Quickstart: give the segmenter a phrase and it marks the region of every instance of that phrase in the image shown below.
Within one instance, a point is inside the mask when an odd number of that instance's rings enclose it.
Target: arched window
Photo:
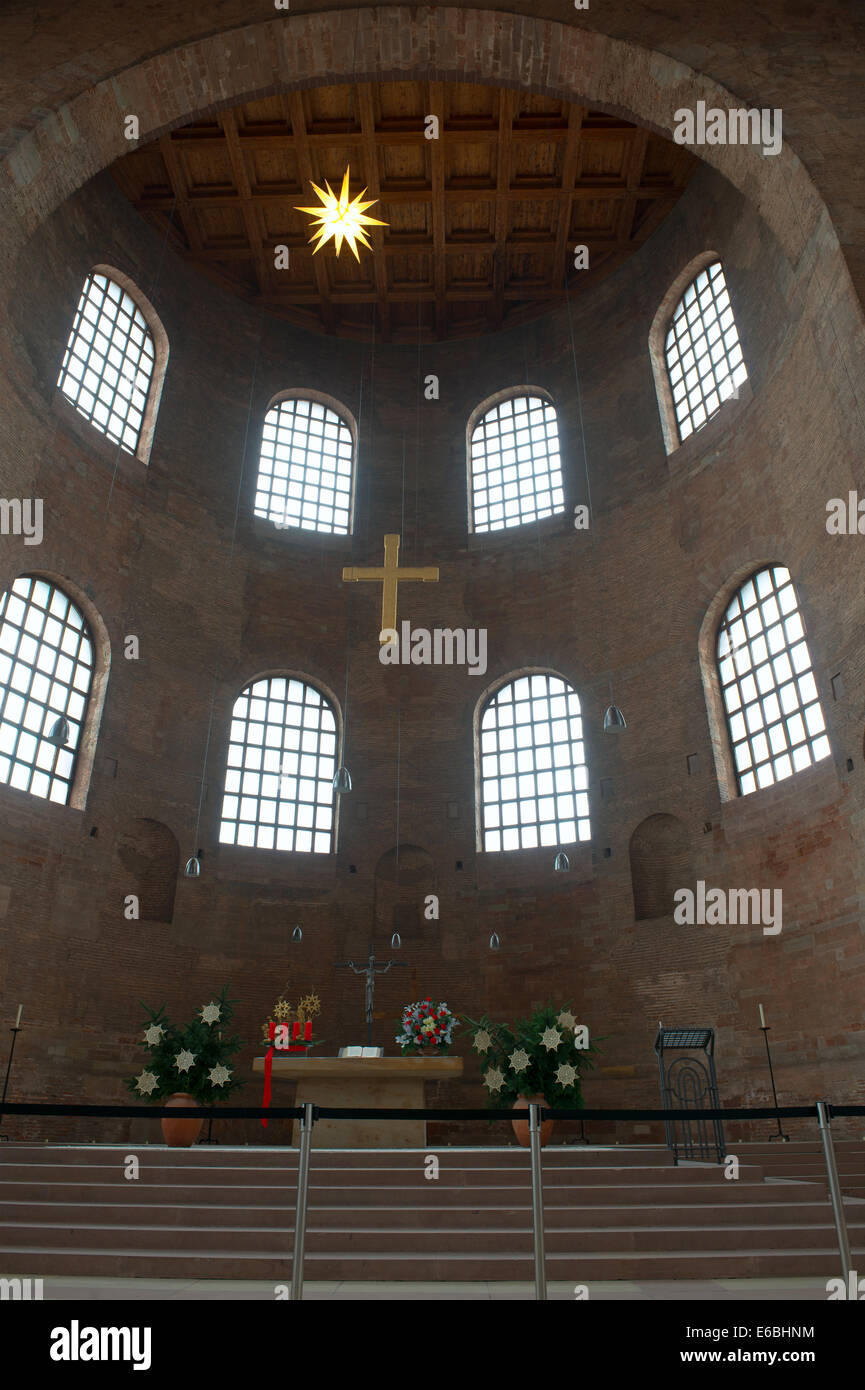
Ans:
[[[665,361],[680,442],[704,426],[748,377],[721,262],[716,260],[701,269],[685,290],[670,318],[664,342]]]
[[[255,515],[274,521],[278,526],[348,535],[351,529],[354,444],[353,433],[348,421],[323,401],[299,396],[281,398],[269,408],[264,419],[254,511]]]
[[[480,848],[492,851],[557,845],[590,839],[588,779],[579,699],[575,690],[559,676],[544,673],[522,676],[498,688],[483,708],[479,723],[480,823]]]
[[[739,791],[743,795],[781,780],[829,755],[831,751],[803,624],[789,571],[780,565],[759,570],[740,587],[729,604],[718,629],[716,651],[719,677]]]
[[[549,400],[534,394],[520,394],[501,399],[485,411],[470,428],[469,461],[472,531],[487,532],[521,525],[565,510],[556,410]]]
[[[150,445],[167,354],[167,339],[150,306],[124,276],[116,279],[99,268],[90,271],[82,291],[56,385],[81,415],[123,450],[145,460]],[[149,310],[147,319],[137,300]]]
[[[219,842],[256,848],[331,853],[333,841],[337,730],[334,708],[317,687],[284,675],[258,679],[243,690],[233,706]]]
[[[93,677],[94,651],[90,630],[83,614],[61,589],[46,579],[21,575],[0,598],[0,782],[64,805],[69,801]]]

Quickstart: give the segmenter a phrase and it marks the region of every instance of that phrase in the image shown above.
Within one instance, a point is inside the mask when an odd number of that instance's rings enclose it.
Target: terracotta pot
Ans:
[[[530,1143],[528,1119],[524,1121],[512,1119],[512,1126],[518,1142],[524,1147],[529,1147]],[[545,1097],[541,1096],[533,1096],[531,1097],[518,1097],[513,1103],[513,1109],[528,1109],[531,1103],[546,1105]],[[552,1133],[554,1122],[552,1119],[541,1122],[541,1146],[546,1145]]]
[[[176,1118],[163,1117],[161,1123],[163,1136],[167,1145],[171,1147],[184,1147],[194,1145],[203,1127],[203,1118]],[[167,1108],[190,1109],[199,1110],[198,1102],[188,1093],[175,1093],[163,1103]]]

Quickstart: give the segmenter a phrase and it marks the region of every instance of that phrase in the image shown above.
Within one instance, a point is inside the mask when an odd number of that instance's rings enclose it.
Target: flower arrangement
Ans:
[[[519,1096],[543,1095],[549,1108],[574,1109],[583,1107],[581,1079],[584,1072],[593,1068],[598,1051],[597,1040],[590,1041],[588,1027],[579,1024],[567,1004],[561,1011],[549,1003],[533,1012],[530,1018],[518,1020],[512,1028],[506,1024],[495,1024],[485,1015],[478,1021],[464,1019],[473,1030],[472,1047],[480,1054],[483,1080],[488,1090],[488,1103],[498,1108],[511,1109]]]
[[[446,1055],[450,1048],[457,1023],[455,1017],[445,1003],[434,1004],[429,997],[424,1000],[406,1005],[403,1010],[400,1025],[402,1032],[394,1040],[400,1045],[403,1055],[422,1055],[427,1051],[435,1050],[439,1055]]]

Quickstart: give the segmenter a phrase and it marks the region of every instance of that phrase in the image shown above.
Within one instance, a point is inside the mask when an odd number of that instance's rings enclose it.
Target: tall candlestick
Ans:
[[[765,1021],[764,1012],[762,1004],[758,1005],[761,1023],[761,1028],[765,1028]]]
[[[23,1005],[19,1004],[15,1027],[16,1029],[20,1027],[20,1025],[23,1009]]]

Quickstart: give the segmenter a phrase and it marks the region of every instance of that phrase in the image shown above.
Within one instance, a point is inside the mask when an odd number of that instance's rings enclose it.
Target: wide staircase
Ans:
[[[732,1145],[731,1150],[747,1161],[761,1166],[767,1178],[802,1180],[827,1185],[826,1165],[821,1142],[816,1139],[807,1141],[778,1141]],[[843,1194],[865,1200],[865,1142],[834,1139],[834,1145],[840,1184]]]
[[[201,1146],[193,1148],[8,1144],[0,1147],[0,1275],[286,1280],[291,1271],[298,1153],[291,1149]],[[777,1169],[779,1146],[739,1146],[740,1178],[725,1179],[723,1166],[696,1164],[675,1165],[663,1147],[579,1147],[549,1146],[543,1155],[547,1278],[566,1281],[807,1276],[837,1275],[839,1259],[824,1175],[808,1163],[772,1181],[764,1162]],[[304,1277],[308,1280],[532,1280],[530,1155],[519,1148],[446,1148],[420,1151],[312,1150]],[[845,1203],[852,1247],[865,1268],[865,1203],[852,1197]],[[861,1145],[839,1141],[839,1162],[861,1170]],[[138,1179],[123,1176],[130,1152],[141,1159]],[[426,1178],[428,1153],[439,1159],[438,1177]]]

